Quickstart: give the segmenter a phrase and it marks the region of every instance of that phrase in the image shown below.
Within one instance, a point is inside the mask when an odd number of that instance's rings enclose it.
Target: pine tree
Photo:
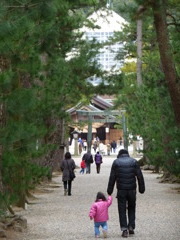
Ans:
[[[89,7],[98,5],[101,6],[101,1],[80,1],[48,0],[44,1],[38,0],[26,0],[22,1],[8,0],[2,0],[0,4],[0,28],[1,32],[0,47],[1,56],[0,67],[1,71],[0,78],[0,104],[3,108],[3,125],[0,131],[1,138],[0,139],[1,153],[0,158],[2,167],[1,172],[1,190],[5,189],[5,192],[1,191],[1,196],[6,199],[6,204],[17,203],[24,208],[27,191],[40,181],[43,176],[50,177],[51,172],[57,164],[53,162],[53,156],[61,144],[64,144],[63,127],[67,118],[66,109],[77,103],[85,95],[89,96],[94,92],[89,89],[90,85],[85,79],[98,71],[96,62],[92,60],[97,52],[94,44],[88,45],[81,38],[82,34],[76,30],[84,25],[86,20],[85,16],[79,8]],[[68,54],[74,49],[78,50],[77,56],[67,61]]]
[[[140,9],[142,10],[141,15],[143,19],[143,47],[142,60],[143,66],[142,70],[143,81],[143,85],[137,88],[136,81],[136,71],[133,63],[126,63],[122,69],[124,76],[124,87],[123,91],[119,91],[117,105],[123,106],[127,110],[129,122],[129,131],[135,135],[140,134],[146,142],[147,148],[144,152],[145,156],[147,156],[150,162],[158,168],[162,168],[169,173],[178,175],[180,170],[179,160],[178,162],[179,155],[174,153],[179,151],[179,145],[180,133],[176,123],[173,110],[169,91],[168,90],[168,85],[163,72],[158,45],[156,38],[153,21],[152,13],[152,9],[142,1],[136,1],[139,5],[134,5],[134,10],[130,5],[129,11],[131,20],[121,36],[125,43],[125,49],[128,54],[129,58],[136,57],[136,50],[135,46],[136,36],[136,27],[133,21],[140,16],[136,14],[140,3],[146,5]],[[179,35],[178,31],[174,31],[178,26],[171,26],[172,22],[169,26],[169,31],[171,38],[171,43],[173,48],[178,42],[177,34]],[[179,72],[178,61],[179,63],[178,52],[173,57],[174,61],[177,68],[177,72]],[[169,5],[168,14],[172,13],[174,17],[178,15],[174,10],[174,6]],[[178,21],[176,17],[174,22]]]

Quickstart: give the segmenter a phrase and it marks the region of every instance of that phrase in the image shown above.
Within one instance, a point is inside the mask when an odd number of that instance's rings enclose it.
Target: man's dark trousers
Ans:
[[[136,190],[118,190],[117,196],[118,204],[119,217],[120,225],[122,231],[126,230],[130,227],[133,227],[131,228],[135,229],[135,218],[136,200]],[[126,209],[128,209],[128,218],[129,222],[127,224]]]
[[[86,162],[86,174],[90,174],[91,172],[91,164],[88,162]]]

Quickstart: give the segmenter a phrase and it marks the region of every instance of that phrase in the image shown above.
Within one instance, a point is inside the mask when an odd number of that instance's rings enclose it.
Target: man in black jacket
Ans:
[[[91,153],[88,149],[88,152],[84,154],[82,158],[85,162],[86,166],[86,174],[90,174],[91,170],[91,165],[93,162],[93,158]]]
[[[139,192],[144,194],[145,190],[145,185],[143,175],[139,166],[138,162],[134,159],[130,157],[128,151],[124,149],[121,149],[118,154],[117,158],[113,163],[111,169],[108,186],[107,191],[107,192],[110,196],[113,192],[114,186],[116,182],[117,192],[118,208],[120,225],[122,232],[123,230],[122,237],[128,237],[128,233],[129,231],[129,235],[134,234],[135,224],[135,220],[136,198],[136,179],[138,182]],[[127,223],[126,209],[127,207],[128,213],[128,221]]]

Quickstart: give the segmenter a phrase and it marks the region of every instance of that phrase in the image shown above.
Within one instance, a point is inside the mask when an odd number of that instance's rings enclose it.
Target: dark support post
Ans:
[[[125,112],[125,110],[118,111],[114,110],[109,110],[105,111],[99,110],[101,111],[91,111],[89,112],[85,110],[78,110],[76,111],[78,115],[86,116],[86,118],[84,121],[84,122],[88,122],[88,126],[87,143],[87,150],[90,151],[91,151],[92,139],[92,123],[95,122],[99,122],[108,123],[112,122],[113,123],[118,121],[115,118],[115,116],[122,116],[122,120],[124,135],[124,145],[126,149],[128,149],[127,134],[125,118],[124,114]],[[99,118],[99,116],[103,116],[105,118]],[[96,115],[96,119],[95,117]]]
[[[128,145],[127,132],[126,119],[125,114],[122,114],[122,118],[123,130],[124,146],[124,149],[128,150]]]
[[[88,128],[87,143],[87,150],[91,152],[92,137],[92,117],[90,114],[88,117]]]

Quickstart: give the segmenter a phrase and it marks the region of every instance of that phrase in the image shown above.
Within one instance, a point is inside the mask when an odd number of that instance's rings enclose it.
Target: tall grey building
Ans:
[[[100,27],[94,29],[90,29],[84,26],[81,30],[84,32],[87,39],[90,40],[96,39],[99,43],[103,43],[107,41],[111,37],[113,37],[114,33],[117,32],[122,31],[123,27],[123,26],[126,22],[125,19],[120,16],[112,10],[108,9],[104,9],[93,13],[93,14],[88,17],[89,20],[93,21],[95,25],[99,26]],[[123,47],[122,43],[119,42],[109,46],[104,46],[101,50],[100,48],[100,53],[97,57],[98,62],[101,66],[102,70],[111,71],[118,71],[122,65],[121,61],[116,59],[116,56],[119,50]]]

